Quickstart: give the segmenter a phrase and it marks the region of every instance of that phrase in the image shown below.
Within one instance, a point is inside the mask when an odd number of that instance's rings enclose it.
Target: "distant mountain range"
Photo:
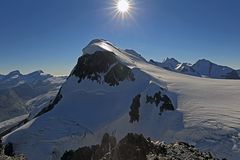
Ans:
[[[173,58],[168,58],[161,62],[157,62],[153,60],[150,60],[149,62],[154,65],[156,65],[165,69],[181,73],[194,76],[203,77],[213,78],[220,79],[240,79],[240,70],[235,70],[227,66],[224,66],[216,64],[208,60],[204,59],[199,60],[195,63],[194,64],[186,63],[182,63]]]
[[[49,102],[53,97],[55,97],[61,85],[65,81],[66,77],[57,77],[47,74],[40,70],[25,75],[20,73],[21,72],[17,70],[13,71],[6,75],[0,75],[0,122],[14,117],[23,115],[24,114],[28,114],[31,110],[31,112],[39,107],[44,104]]]

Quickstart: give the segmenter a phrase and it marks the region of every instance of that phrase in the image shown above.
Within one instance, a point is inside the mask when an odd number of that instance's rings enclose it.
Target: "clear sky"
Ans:
[[[76,63],[83,47],[91,40],[95,38],[102,38],[110,41],[122,48],[127,48],[134,49],[148,59],[152,58],[158,61],[162,61],[165,57],[173,57],[183,62],[189,62],[193,63],[197,60],[203,58],[208,59],[214,62],[240,69],[240,0],[133,0],[135,10],[130,11],[132,16],[122,20],[118,17],[113,17],[113,10],[109,9],[113,4],[113,0],[0,0],[0,73],[5,74],[10,71],[18,69],[25,73],[41,69],[46,72],[58,75],[68,74]]]

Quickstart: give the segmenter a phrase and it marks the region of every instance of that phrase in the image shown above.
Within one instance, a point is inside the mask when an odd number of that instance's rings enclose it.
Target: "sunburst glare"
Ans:
[[[132,18],[132,17],[131,13],[132,15],[134,8],[135,10],[133,0],[114,0],[111,9],[112,7],[112,9],[114,13],[114,18],[118,18],[117,19],[121,18],[123,20],[127,18]]]

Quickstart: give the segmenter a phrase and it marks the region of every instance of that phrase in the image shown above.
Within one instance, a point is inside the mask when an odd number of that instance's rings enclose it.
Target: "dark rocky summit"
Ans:
[[[82,56],[78,59],[78,62],[74,69],[72,73],[72,75],[79,77],[79,84],[82,80],[87,79],[100,83],[100,84],[104,82],[110,85],[111,86],[118,86],[121,81],[127,80],[134,81],[135,79],[133,74],[130,68],[120,63],[113,52],[105,51],[98,51],[93,54],[86,54]],[[101,74],[105,74],[103,78]]]

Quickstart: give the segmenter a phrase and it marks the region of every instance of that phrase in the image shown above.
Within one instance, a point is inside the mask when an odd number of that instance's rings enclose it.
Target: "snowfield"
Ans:
[[[83,49],[83,55],[89,54],[93,54],[97,51],[109,51],[115,54],[119,62],[129,67],[135,76],[135,81],[126,80],[122,81],[118,86],[110,86],[105,83],[100,84],[94,81],[85,79],[78,83],[79,78],[72,74],[63,85],[61,91],[62,99],[55,105],[54,109],[29,122],[3,138],[4,143],[12,142],[16,153],[22,153],[26,155],[29,160],[36,160],[49,159],[56,160],[60,158],[66,150],[75,149],[80,146],[96,144],[100,142],[103,134],[107,132],[115,136],[119,139],[123,137],[129,132],[143,133],[146,137],[150,137],[154,140],[167,141],[165,142],[185,141],[194,145],[204,151],[209,151],[219,158],[226,158],[232,160],[240,160],[240,80],[230,80],[201,78],[169,71],[146,62],[140,55],[128,53],[103,40],[93,40],[87,47]],[[175,109],[174,111],[166,111],[159,115],[159,108],[152,104],[146,103],[146,95],[153,95],[160,90],[163,95],[167,95],[171,100]],[[140,114],[139,122],[129,123],[129,112],[134,96],[141,94],[139,114]],[[104,77],[104,73],[100,76]]]
[[[184,128],[177,132],[173,133],[173,137],[167,135],[162,139],[171,141],[178,140],[185,141],[191,143],[204,150],[209,150],[219,157],[225,157],[229,159],[240,159],[240,114],[240,103],[239,99],[240,91],[240,81],[236,80],[221,80],[195,77],[171,72],[157,68],[149,69],[145,70],[155,76],[162,76],[160,78],[167,82],[169,90],[177,94],[178,111],[183,113],[183,124]],[[144,65],[141,67],[148,67]]]

